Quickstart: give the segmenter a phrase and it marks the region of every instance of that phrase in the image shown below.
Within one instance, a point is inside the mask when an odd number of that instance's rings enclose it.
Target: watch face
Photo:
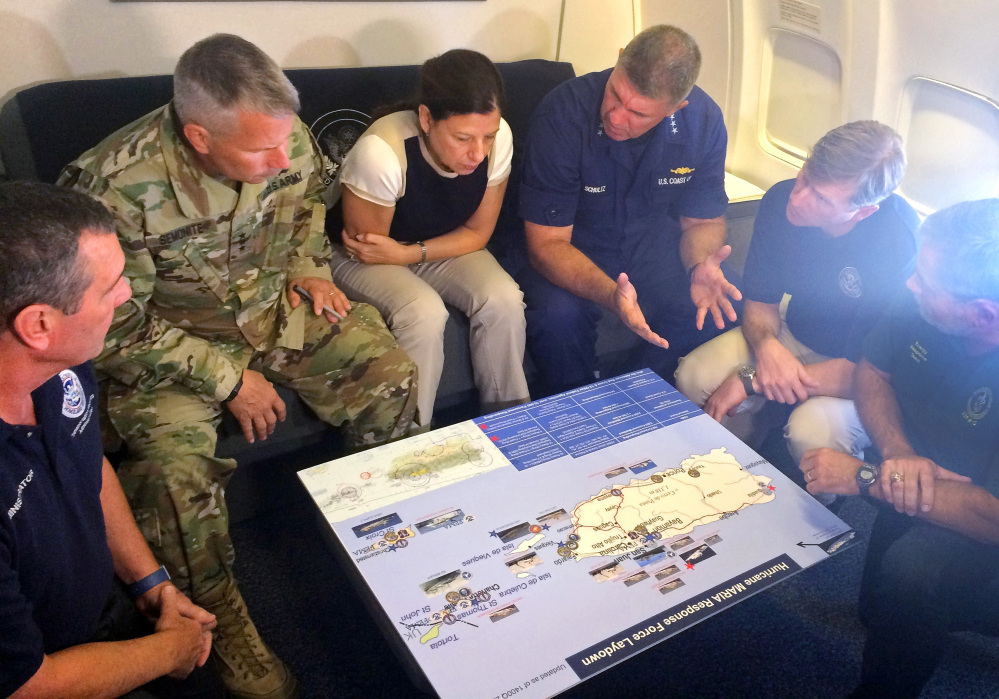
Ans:
[[[754,367],[748,366],[744,366],[739,370],[739,374],[740,378],[751,379],[755,378],[756,372]]]
[[[868,485],[874,484],[877,475],[874,470],[867,466],[862,466],[857,473],[857,478],[858,482]]]

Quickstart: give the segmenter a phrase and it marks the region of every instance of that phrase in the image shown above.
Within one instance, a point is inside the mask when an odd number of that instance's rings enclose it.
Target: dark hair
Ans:
[[[502,79],[494,64],[483,54],[467,49],[453,49],[426,61],[420,70],[418,91],[412,99],[392,104],[375,110],[373,120],[397,111],[416,110],[420,104],[427,106],[433,119],[439,121],[456,114],[487,114],[498,108],[502,112],[504,100],[504,89]]]
[[[0,184],[0,332],[5,332],[21,310],[33,304],[46,304],[70,315],[79,310],[85,292],[92,282],[92,272],[78,261],[79,239],[84,231],[114,234],[114,218],[99,202],[79,192],[49,184],[19,181]]]

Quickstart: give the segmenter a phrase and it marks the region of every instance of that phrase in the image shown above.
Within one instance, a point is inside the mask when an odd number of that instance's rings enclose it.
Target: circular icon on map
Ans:
[[[491,594],[487,591],[483,590],[476,594],[475,598],[482,602],[488,602],[491,598]]]
[[[575,541],[570,541],[566,543],[566,547],[571,550],[574,551],[578,548],[578,543]]]
[[[470,588],[464,587],[458,591],[460,596],[463,598],[467,598],[467,597],[471,596],[471,592]]]
[[[695,469],[691,469],[688,471],[688,475],[692,478],[698,478],[700,475],[699,471]]]
[[[467,571],[465,571],[461,574],[463,579],[467,579],[471,578],[472,574]]]
[[[662,475],[657,474],[653,474],[651,477],[651,481],[654,483],[660,483],[664,480]]]
[[[564,557],[568,557],[572,555],[572,551],[566,546],[564,545],[557,548],[557,552],[560,556]]]
[[[430,482],[430,473],[426,468],[420,467],[416,467],[405,473],[402,480],[407,485],[415,487],[422,487]]]
[[[570,541],[578,541],[580,537],[579,538],[578,534],[573,533],[568,535],[567,539]]]
[[[635,527],[635,531],[639,534],[643,535],[648,533],[648,528],[644,525],[640,524]]]
[[[459,601],[460,597],[459,593],[455,591],[451,591],[446,594],[445,598],[449,603],[453,604]]]
[[[640,537],[639,533],[636,532],[638,531],[631,531],[633,532],[628,532],[628,535],[630,539],[636,540]]]
[[[538,533],[541,531],[541,527],[538,525],[532,525],[530,528],[531,533]]]
[[[663,537],[662,536],[660,532],[656,531],[657,532],[652,532],[651,535],[654,540],[659,540]]]
[[[344,485],[338,491],[340,498],[345,500],[356,501],[360,498],[360,491],[356,486],[350,485]]]
[[[404,539],[400,539],[394,544],[398,548],[404,548],[408,546],[408,541]]]
[[[407,538],[411,536],[411,532],[407,529],[403,529],[398,532],[399,539],[400,538]]]
[[[368,480],[371,478],[371,474],[368,472],[362,472],[359,477],[363,480]]]
[[[441,621],[443,615],[442,612],[434,612],[431,616],[431,622],[436,623]]]
[[[392,530],[389,530],[384,533],[383,538],[390,543],[397,541],[399,537],[397,533]]]
[[[623,492],[619,489],[615,488],[610,491],[611,494],[617,497],[621,496]]]
[[[457,622],[459,620],[452,614],[448,614],[443,618],[443,622],[448,625],[451,625]]]

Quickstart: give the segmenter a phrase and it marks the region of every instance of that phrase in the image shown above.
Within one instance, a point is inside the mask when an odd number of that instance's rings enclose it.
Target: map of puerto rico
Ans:
[[[715,448],[705,455],[694,455],[682,461],[680,467],[654,473],[645,480],[633,480],[627,485],[616,485],[577,505],[572,514],[573,533],[569,536],[571,554],[578,559],[593,556],[615,556],[634,550],[651,539],[667,538],[689,532],[698,526],[712,522],[750,506],[770,502],[775,496],[770,479],[745,470],[725,448]]]

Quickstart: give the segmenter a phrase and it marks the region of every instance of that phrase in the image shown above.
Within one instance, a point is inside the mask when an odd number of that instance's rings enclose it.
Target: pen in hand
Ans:
[[[299,285],[293,286],[293,290],[308,302],[314,304],[313,296],[309,292]],[[324,304],[322,309],[340,320],[344,320],[344,315],[341,314],[328,304]]]

